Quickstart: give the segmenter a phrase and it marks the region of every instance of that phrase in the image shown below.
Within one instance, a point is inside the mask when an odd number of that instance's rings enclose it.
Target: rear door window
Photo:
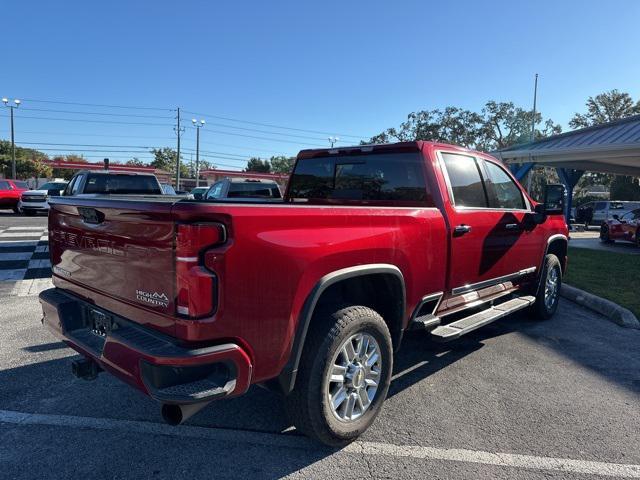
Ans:
[[[606,209],[606,202],[596,202],[594,208],[594,210],[600,211]]]
[[[29,187],[27,183],[23,181],[14,181],[15,186],[20,189],[29,189]]]
[[[432,206],[433,202],[425,181],[422,156],[418,153],[392,153],[384,154],[340,155],[301,159],[297,163],[296,168],[290,179],[289,196],[293,201],[299,201],[340,204],[419,206]]]
[[[0,181],[0,190],[11,190],[9,182],[5,181]]]
[[[487,177],[485,183],[489,199],[489,205],[492,208],[507,209],[526,209],[524,199],[520,189],[504,170],[499,166],[489,161],[483,161]]]
[[[482,179],[479,166],[475,158],[470,156],[443,152],[442,155],[451,188],[452,200],[456,207],[488,208],[488,199]]]

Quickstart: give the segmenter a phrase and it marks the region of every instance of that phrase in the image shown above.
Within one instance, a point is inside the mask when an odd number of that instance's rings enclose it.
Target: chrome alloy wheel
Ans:
[[[348,422],[360,418],[369,408],[376,394],[381,376],[382,360],[380,347],[374,337],[366,333],[357,333],[348,338],[338,349],[331,363],[325,382],[329,405],[336,418],[341,421]]]
[[[555,267],[548,272],[545,284],[544,300],[545,306],[548,310],[552,309],[556,302],[558,297],[560,284],[560,279],[558,269],[559,268]]]

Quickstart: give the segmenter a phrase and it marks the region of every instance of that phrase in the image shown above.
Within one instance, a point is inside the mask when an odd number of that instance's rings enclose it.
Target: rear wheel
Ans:
[[[362,306],[350,306],[331,313],[326,312],[314,316],[312,330],[307,338],[294,391],[286,397],[285,403],[290,419],[297,429],[309,436],[329,446],[342,446],[352,441],[365,431],[375,419],[380,411],[388,390],[393,366],[393,351],[391,338],[388,327],[382,317],[372,309]]]
[[[13,207],[13,212],[16,214],[20,214],[21,212],[21,210],[16,206],[17,207]]]
[[[562,271],[559,259],[554,254],[548,254],[545,258],[544,264],[536,294],[536,298],[535,302],[530,308],[530,313],[534,318],[544,320],[551,318],[555,313],[558,307],[560,292],[562,281]]]

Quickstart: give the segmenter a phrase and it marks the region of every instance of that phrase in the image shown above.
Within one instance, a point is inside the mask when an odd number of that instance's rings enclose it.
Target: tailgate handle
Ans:
[[[99,224],[103,222],[105,217],[103,213],[93,208],[83,207],[78,207],[78,211],[80,215],[85,223],[94,224]]]

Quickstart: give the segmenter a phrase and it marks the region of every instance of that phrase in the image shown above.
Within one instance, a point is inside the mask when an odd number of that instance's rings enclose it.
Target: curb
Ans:
[[[631,311],[613,302],[597,296],[567,284],[562,284],[560,295],[565,298],[570,300],[580,305],[603,315],[609,320],[625,328],[640,329],[640,322]]]

